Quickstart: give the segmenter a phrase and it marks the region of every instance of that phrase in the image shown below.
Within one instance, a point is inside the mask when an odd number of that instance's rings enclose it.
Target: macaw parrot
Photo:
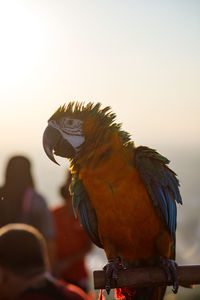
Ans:
[[[160,265],[173,282],[173,289],[176,294],[178,287],[175,258],[175,239],[177,208],[176,203],[182,203],[177,176],[168,166],[169,160],[154,150],[145,146],[136,147],[127,132],[121,130],[121,124],[115,123],[116,114],[112,113],[110,107],[101,108],[101,104],[71,102],[67,105],[61,106],[50,118],[43,136],[43,144],[46,154],[53,162],[57,163],[53,154],[70,159],[70,167],[73,177],[71,188],[73,198],[72,202],[75,213],[79,215],[80,221],[91,240],[98,246],[104,249],[109,263],[105,266],[106,276],[106,289],[109,294],[111,277],[115,279],[120,268]],[[126,299],[132,299],[145,300],[149,299],[158,300],[163,299],[166,287],[145,287],[136,289],[131,293],[125,289],[120,290]]]

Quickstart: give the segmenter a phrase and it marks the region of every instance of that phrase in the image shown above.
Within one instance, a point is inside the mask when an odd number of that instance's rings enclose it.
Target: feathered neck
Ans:
[[[112,157],[113,152],[121,152],[119,151],[125,152],[131,148],[131,152],[134,146],[132,142],[128,142],[124,143],[123,139],[118,129],[119,128],[108,126],[109,127],[104,126],[99,122],[89,117],[84,123],[83,131],[86,138],[85,142],[81,148],[80,151],[77,155],[71,162],[71,167],[75,170],[79,171],[83,167],[94,169],[100,163],[105,163],[108,157]]]

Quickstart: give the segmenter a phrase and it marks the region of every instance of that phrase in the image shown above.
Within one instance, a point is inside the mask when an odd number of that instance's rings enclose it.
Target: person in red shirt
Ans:
[[[9,224],[0,228],[0,300],[88,300],[88,295],[78,287],[55,279],[49,272],[47,249],[45,241],[43,237],[37,229],[27,224]]]
[[[60,192],[65,202],[64,205],[59,206],[53,209],[52,212],[53,217],[56,231],[55,241],[56,255],[55,263],[53,267],[54,274],[58,277],[66,281],[74,284],[80,287],[88,293],[88,271],[85,264],[85,257],[91,249],[91,242],[81,226],[78,219],[74,215],[71,196],[69,192],[69,186],[71,182],[71,175],[69,172],[67,175],[67,182],[60,188]]]

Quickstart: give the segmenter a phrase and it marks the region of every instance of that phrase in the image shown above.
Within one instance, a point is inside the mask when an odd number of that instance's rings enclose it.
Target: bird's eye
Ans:
[[[73,124],[73,120],[69,119],[71,120],[67,120],[66,125],[68,125],[72,126]]]

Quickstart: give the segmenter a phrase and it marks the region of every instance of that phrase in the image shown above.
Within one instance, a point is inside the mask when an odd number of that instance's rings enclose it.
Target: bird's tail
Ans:
[[[116,299],[135,300],[163,300],[166,288],[167,287],[155,287],[157,288],[150,287],[146,287],[144,288],[136,288],[138,289],[126,288],[116,289],[115,292],[115,297]]]

